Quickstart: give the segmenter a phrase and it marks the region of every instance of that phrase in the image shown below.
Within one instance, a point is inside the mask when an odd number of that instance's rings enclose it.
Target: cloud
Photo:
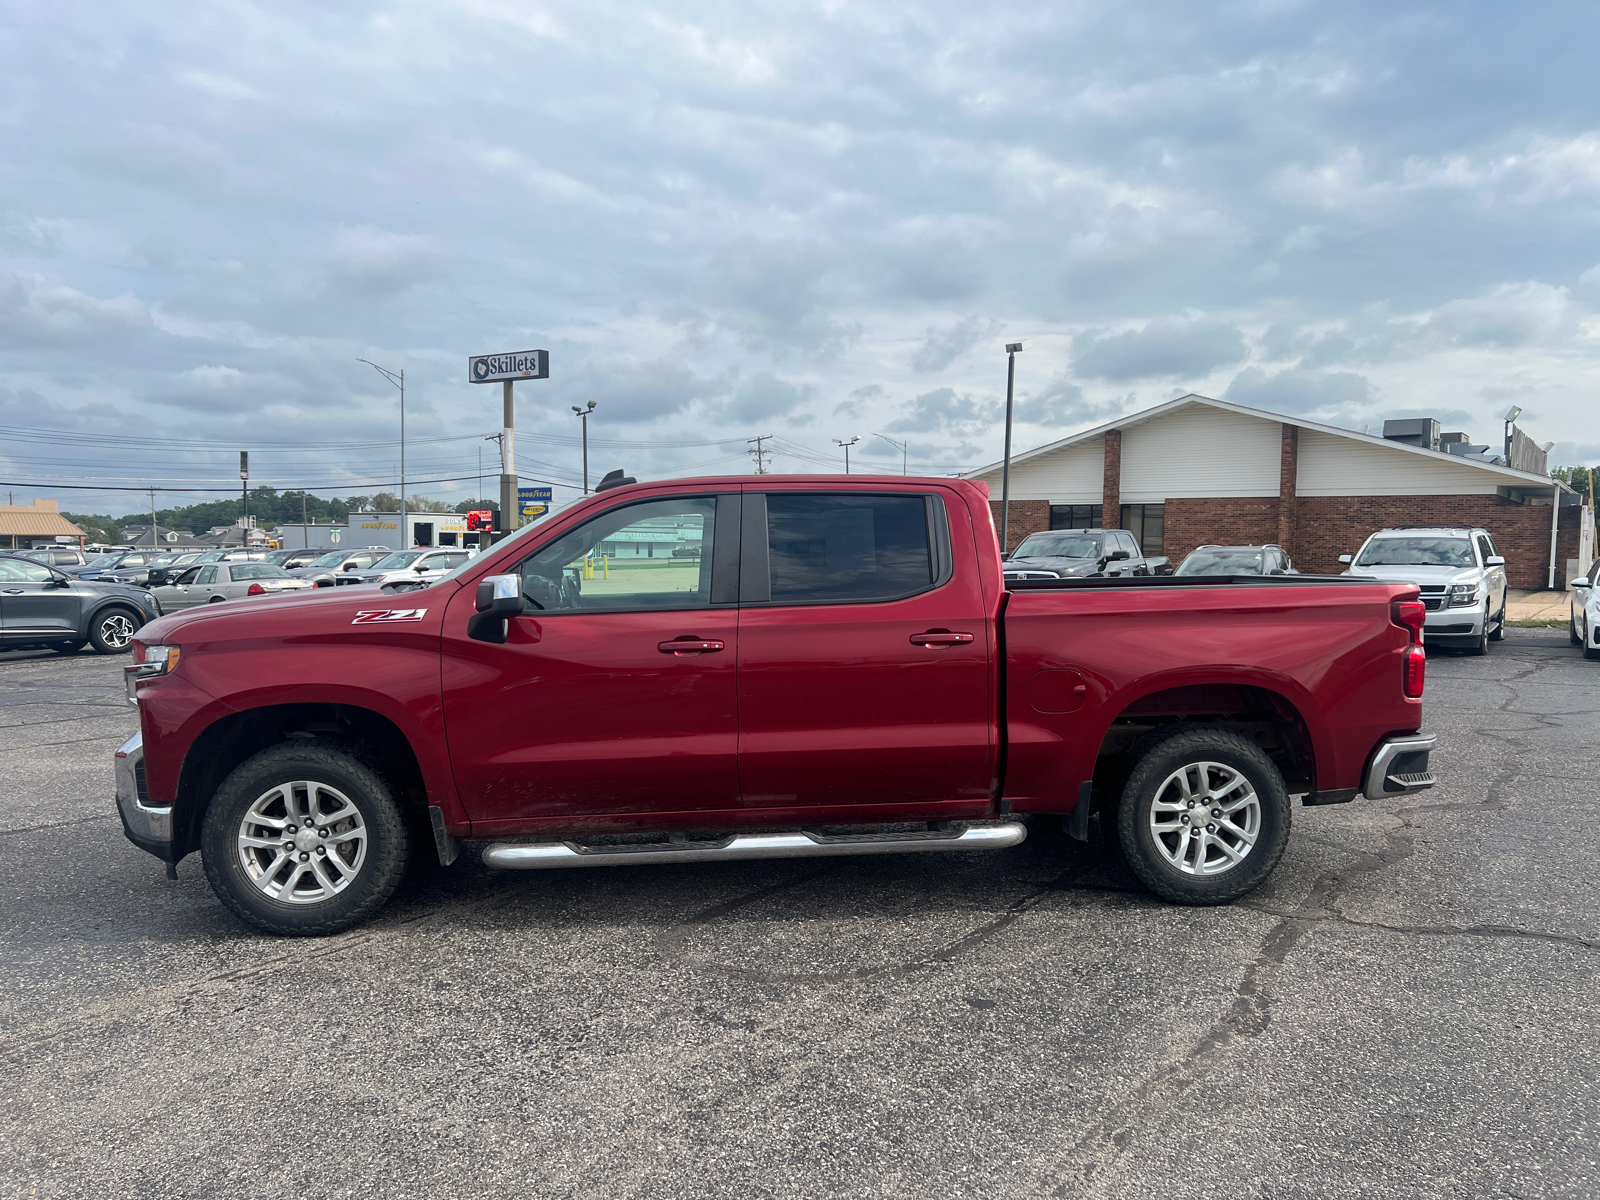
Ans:
[[[1249,355],[1241,331],[1233,325],[1218,320],[1165,320],[1153,322],[1141,329],[1110,335],[1091,333],[1080,334],[1073,340],[1074,370],[1079,376],[1121,382],[1144,378],[1202,378],[1218,368],[1243,361]]]
[[[0,249],[14,254],[46,257],[56,255],[60,249],[60,242],[50,223],[36,218],[28,218],[19,213],[0,210]]]
[[[809,385],[796,385],[768,372],[761,372],[738,384],[731,399],[716,409],[721,419],[747,424],[791,415],[814,395],[815,389]]]
[[[989,425],[1003,416],[1002,404],[992,399],[944,387],[917,396],[904,410],[904,415],[889,424],[888,432],[957,432],[977,426]]]
[[[1571,329],[1574,319],[1569,290],[1534,281],[1504,282],[1471,299],[1453,300],[1441,306],[1433,315],[1428,327],[1458,345],[1473,347],[1514,348],[1552,339]]]
[[[106,301],[68,287],[53,285],[40,275],[0,274],[0,346],[24,349],[44,345],[75,344],[86,351],[99,344],[117,343],[150,331],[153,325],[150,308],[134,295],[126,293]]]
[[[1239,373],[1230,385],[1224,398],[1234,403],[1287,415],[1301,415],[1317,411],[1353,408],[1369,405],[1374,401],[1376,393],[1369,381],[1361,375],[1348,372],[1326,372],[1295,368],[1270,374],[1258,367],[1249,367]]]
[[[1116,401],[1087,401],[1080,387],[1061,377],[1038,394],[1017,400],[1013,414],[1018,422],[1053,427],[1068,426],[1096,420],[1106,420],[1119,415],[1123,410],[1122,404]]]
[[[981,320],[975,316],[969,316],[941,330],[929,326],[926,339],[912,356],[912,367],[919,372],[940,372],[983,339],[995,336],[1000,327],[997,322]]]

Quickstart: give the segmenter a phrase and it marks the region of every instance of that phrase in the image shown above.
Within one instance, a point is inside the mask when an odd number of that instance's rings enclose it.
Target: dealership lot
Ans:
[[[1600,805],[1600,664],[1584,662],[1561,629],[1512,629],[1487,659],[1430,658],[1427,725],[1441,735],[1438,789],[1408,800],[1297,810],[1289,855],[1264,890],[1227,909],[1178,909],[1155,902],[1102,853],[1039,829],[1022,848],[993,854],[496,874],[471,857],[415,881],[372,923],[327,941],[280,941],[250,933],[215,902],[193,857],[175,882],[124,840],[112,807],[111,753],[137,724],[121,695],[121,659],[0,652],[0,843],[4,856],[3,1191],[10,1196],[1104,1196],[1108,1197],[1587,1196],[1600,1191],[1600,905]]]

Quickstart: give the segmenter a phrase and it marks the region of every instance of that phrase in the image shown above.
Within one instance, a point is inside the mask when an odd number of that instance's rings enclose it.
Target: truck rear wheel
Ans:
[[[1282,776],[1260,747],[1234,732],[1201,726],[1173,726],[1152,736],[1144,745],[1123,790],[1117,822],[1119,844],[1126,863],[1151,891],[1170,902],[1194,905],[1223,905],[1253,890],[1270,875],[1285,851],[1291,824],[1291,808]]]
[[[205,815],[201,840],[206,876],[219,899],[241,919],[269,933],[288,936],[322,936],[340,932],[368,917],[387,901],[404,876],[411,853],[407,824],[387,782],[352,747],[338,741],[301,739],[269,747],[235,769],[221,785]]]

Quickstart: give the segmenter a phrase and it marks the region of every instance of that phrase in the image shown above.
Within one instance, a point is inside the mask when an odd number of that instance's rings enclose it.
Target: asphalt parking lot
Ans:
[[[1183,910],[1155,902],[1100,853],[1047,834],[996,854],[497,874],[469,859],[410,884],[376,922],[326,941],[279,941],[250,933],[214,901],[194,858],[175,881],[124,839],[112,808],[112,751],[137,725],[121,696],[120,659],[0,652],[0,830],[4,903],[0,1194],[33,1197],[1177,1197],[1591,1197],[1600,1192],[1600,664],[1584,661],[1561,630],[1513,629],[1486,661],[1439,654],[1429,660],[1428,725],[1441,734],[1440,787],[1413,800],[1296,810],[1290,851],[1269,886],[1232,908]]]

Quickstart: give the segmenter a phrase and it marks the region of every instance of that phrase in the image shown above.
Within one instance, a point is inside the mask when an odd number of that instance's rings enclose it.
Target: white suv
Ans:
[[[1425,528],[1384,529],[1371,535],[1356,556],[1340,555],[1340,562],[1351,565],[1346,574],[1419,584],[1426,611],[1424,637],[1427,644],[1464,647],[1474,655],[1487,654],[1488,642],[1503,638],[1507,587],[1504,558],[1497,553],[1488,530],[1480,528]]]

